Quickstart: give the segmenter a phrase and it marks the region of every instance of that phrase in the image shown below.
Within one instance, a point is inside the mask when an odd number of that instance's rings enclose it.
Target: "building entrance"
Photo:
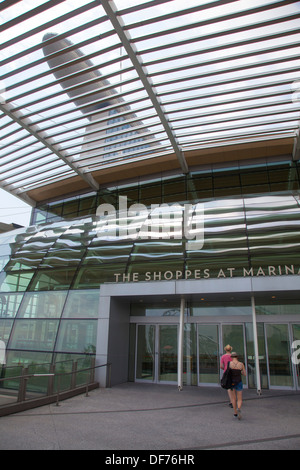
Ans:
[[[210,386],[219,386],[222,373],[220,366],[220,359],[227,344],[231,345],[237,353],[240,361],[246,365],[247,376],[242,378],[245,387],[256,388],[252,323],[221,323],[215,324],[185,323],[183,347],[183,383],[187,385]],[[300,389],[300,345],[300,324],[284,323],[258,323],[258,334],[260,373],[262,388],[279,389]],[[164,324],[146,323],[148,324],[134,324],[135,332],[134,380],[155,383],[176,384],[178,380],[179,336],[179,324]]]
[[[245,347],[245,328],[243,324],[203,325],[199,324],[197,325],[198,335],[198,385],[205,385],[220,384],[220,375],[222,372],[220,369],[220,359],[224,351],[224,346],[228,344],[232,345],[234,349],[238,354],[240,361],[247,365],[246,362],[247,357]]]
[[[178,351],[178,325],[162,325],[148,324],[146,325],[136,325],[136,349],[135,372],[135,381],[145,381],[155,383],[177,383]]]

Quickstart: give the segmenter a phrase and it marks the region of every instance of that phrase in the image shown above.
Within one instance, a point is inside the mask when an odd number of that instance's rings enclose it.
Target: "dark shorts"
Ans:
[[[239,383],[232,386],[231,390],[242,391],[243,389],[243,385],[242,381],[240,382]]]

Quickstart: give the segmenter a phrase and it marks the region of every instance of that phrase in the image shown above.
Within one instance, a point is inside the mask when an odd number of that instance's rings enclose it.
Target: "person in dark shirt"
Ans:
[[[243,386],[242,379],[242,375],[246,376],[246,372],[244,364],[238,360],[238,356],[236,352],[231,352],[231,360],[230,365],[232,381],[231,396],[231,401],[233,406],[234,412],[234,417],[240,419],[241,419],[242,396]]]
[[[228,345],[225,346],[224,351],[225,349],[225,353],[221,358],[220,365],[220,369],[222,369],[224,371],[226,371],[228,364],[231,360],[231,358],[232,346],[228,344]],[[229,405],[232,409],[233,407],[231,401],[231,390],[229,389],[228,391],[229,403],[230,401]]]

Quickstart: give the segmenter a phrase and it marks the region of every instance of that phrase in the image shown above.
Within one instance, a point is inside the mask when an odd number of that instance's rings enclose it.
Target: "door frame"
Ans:
[[[219,350],[218,359],[218,363],[219,379],[221,379],[223,372],[220,366],[220,361],[223,354],[225,354],[224,350],[223,337],[223,326],[228,325],[234,325],[241,326],[243,330],[243,344],[246,372],[248,368],[246,341],[246,335],[245,322],[233,321],[223,321],[225,322],[219,321],[213,322],[207,323],[209,322],[202,322],[198,321],[197,324],[197,387],[216,387],[220,385],[220,382],[216,383],[200,382],[199,379],[200,372],[199,367],[199,326],[203,325],[218,326],[218,344]],[[246,378],[246,383],[244,384],[244,388],[248,388],[248,372]]]
[[[177,345],[177,363],[178,361],[178,356],[179,324],[174,322],[155,322],[141,322],[135,323],[136,332],[135,343],[135,352],[134,375],[134,381],[138,383],[164,384],[168,384],[172,385],[177,384],[177,378],[175,381],[159,380],[160,354],[159,346],[160,342],[160,326],[175,326],[177,329],[177,339],[176,337]],[[138,346],[139,326],[152,326],[155,328],[154,341],[154,369],[153,380],[149,380],[145,379],[137,378],[137,370],[138,350]],[[178,368],[177,371],[178,374]]]

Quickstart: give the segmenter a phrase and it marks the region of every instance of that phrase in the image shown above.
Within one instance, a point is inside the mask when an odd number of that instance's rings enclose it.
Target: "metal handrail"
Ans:
[[[61,386],[61,377],[71,375],[75,377],[71,382],[71,386],[68,390],[69,392],[78,389],[82,389],[83,385],[79,386],[76,386],[76,375],[80,373],[89,371],[93,371],[93,374],[88,374],[85,386],[85,396],[88,396],[89,385],[95,383],[94,378],[94,373],[96,369],[103,367],[108,367],[108,378],[107,383],[109,388],[111,384],[111,363],[108,363],[100,365],[96,365],[82,369],[77,370],[77,360],[73,364],[72,371],[68,372],[36,373],[27,374],[28,367],[23,368],[23,374],[21,375],[8,377],[4,378],[0,378],[0,383],[9,380],[20,380],[19,389],[18,387],[17,403],[19,404],[29,400],[26,400],[27,383],[30,378],[39,377],[48,377],[53,379],[58,376],[57,390],[56,393],[52,393],[53,389],[53,383],[49,388],[49,383],[48,381],[47,391],[44,397],[56,396],[56,406],[59,406],[59,401],[62,391],[60,390]],[[6,406],[8,405],[0,405],[0,409]]]

